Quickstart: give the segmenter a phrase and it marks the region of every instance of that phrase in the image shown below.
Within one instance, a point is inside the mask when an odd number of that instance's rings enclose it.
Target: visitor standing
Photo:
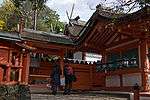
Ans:
[[[51,86],[52,92],[53,95],[57,94],[57,91],[60,86],[60,78],[61,72],[60,67],[58,63],[58,62],[55,61],[53,67],[51,74],[51,80],[52,88]]]
[[[65,85],[64,94],[70,94],[72,86],[72,81],[73,83],[72,77],[73,73],[74,75],[72,67],[68,66],[70,65],[65,65],[64,68],[64,73],[65,81]]]

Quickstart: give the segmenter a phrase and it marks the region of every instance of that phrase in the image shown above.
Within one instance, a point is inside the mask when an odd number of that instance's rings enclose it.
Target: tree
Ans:
[[[1,12],[0,17],[1,22],[3,22],[1,30],[5,30],[9,31],[15,27],[18,25],[15,23],[18,23],[18,18],[17,20],[18,16],[13,16],[18,12],[15,12],[16,9],[12,2],[9,1],[11,0],[5,0],[1,6],[0,9],[0,14]],[[15,28],[14,30],[16,30]]]
[[[45,7],[45,2],[46,4],[47,0],[29,0],[32,2],[33,6],[32,8],[34,12],[33,21],[33,29],[36,30],[37,22],[37,15],[38,13],[37,12],[41,10],[41,9]]]
[[[3,30],[5,23],[3,20],[0,20],[0,30]]]
[[[5,0],[1,7],[0,6],[0,11],[1,15],[0,16],[0,20],[4,22],[3,26],[5,26],[6,27],[2,29],[8,31],[8,30],[12,31],[16,30],[17,25],[21,16],[24,18],[25,22],[25,27],[28,28],[33,29],[33,17],[34,13],[33,8],[33,2],[32,4],[31,0]],[[49,32],[49,31],[53,30],[53,32],[55,31],[59,32],[59,31],[64,29],[63,26],[64,26],[62,22],[59,21],[59,16],[56,12],[56,11],[51,10],[50,8],[45,5],[44,4],[43,8],[39,8],[42,6],[40,5],[38,9],[37,18],[36,23],[37,21],[37,30],[45,31]],[[51,28],[54,27],[53,29]]]
[[[55,31],[56,33],[60,33],[59,32],[64,30],[64,23],[59,21],[59,15],[55,12],[57,11],[53,11],[48,8],[48,7],[44,10],[48,13],[43,14],[45,13],[41,13],[41,16],[43,16],[45,24],[49,27],[50,31],[53,32]]]
[[[131,12],[133,10],[138,8],[142,8],[148,5],[150,5],[150,0],[130,0],[126,1],[120,0],[121,1],[117,0],[119,2],[117,3],[118,5],[113,7],[116,9],[122,9],[127,13]]]
[[[22,9],[26,6],[28,6],[29,7],[31,11],[32,9],[33,13],[33,18],[32,16],[33,22],[33,29],[36,30],[36,25],[37,27],[36,23],[37,25],[37,19],[38,11],[39,13],[41,9],[44,8],[45,4],[47,0],[12,0],[16,8],[20,9],[21,13],[25,13],[28,13],[26,11],[24,12],[24,9]],[[30,4],[28,5],[26,5],[26,4]],[[29,6],[29,5],[30,5],[30,7]]]
[[[59,16],[56,12],[56,11],[51,10],[50,8],[45,5],[45,4],[47,0],[13,0],[13,1],[17,8],[21,10],[20,12],[24,15],[26,20],[26,25],[25,23],[26,27],[27,27],[31,28],[35,30],[37,29],[38,30],[47,31],[51,31],[54,32],[52,31],[60,32],[58,31],[65,29],[62,27],[64,27],[63,23],[59,21]],[[31,17],[28,17],[29,16]],[[30,23],[31,22],[33,23]]]
[[[110,1],[108,0],[102,0],[102,2],[98,5],[102,5],[98,7],[100,8],[98,9],[101,9],[109,12],[118,13],[125,13],[123,14],[131,13],[131,12],[136,10],[137,9],[142,8],[146,6],[150,6],[150,0],[114,0],[113,2],[107,3]],[[96,10],[94,9],[90,6],[89,6],[91,10]]]

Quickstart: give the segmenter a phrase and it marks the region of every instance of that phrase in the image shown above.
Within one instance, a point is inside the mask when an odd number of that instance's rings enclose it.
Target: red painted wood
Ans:
[[[0,68],[0,82],[4,81],[3,80],[3,71],[1,67]]]

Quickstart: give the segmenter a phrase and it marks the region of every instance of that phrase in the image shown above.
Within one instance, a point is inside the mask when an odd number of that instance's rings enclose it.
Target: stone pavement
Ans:
[[[118,95],[112,95],[112,93],[106,92],[107,93],[102,92],[102,93],[99,91],[87,91],[89,92],[81,91],[80,92],[78,91],[79,92],[72,91],[72,94],[70,95],[63,95],[63,91],[59,91],[57,95],[53,96],[55,95],[51,95],[51,92],[49,88],[47,87],[40,86],[42,87],[40,87],[30,86],[31,98],[31,100],[130,100],[126,98],[128,98],[128,96],[122,95],[118,93],[116,94]],[[102,94],[103,93],[105,94]]]
[[[31,94],[31,100],[129,100],[126,98],[124,98],[111,96],[98,94],[98,95],[83,94],[78,94],[64,95],[60,94],[53,96],[55,95],[45,94]]]

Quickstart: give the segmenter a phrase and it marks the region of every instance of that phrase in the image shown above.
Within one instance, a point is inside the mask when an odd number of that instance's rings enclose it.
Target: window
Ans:
[[[135,67],[138,66],[139,58],[138,60],[139,56],[138,53],[138,49],[136,48],[132,49],[131,49],[127,51],[122,53],[122,58],[126,59],[130,62],[129,63],[127,66],[131,67]]]
[[[138,49],[136,48],[132,49],[130,49],[121,53],[117,52],[119,53],[113,53],[109,54],[107,59],[107,63],[112,63],[111,66],[112,67],[122,67],[120,66],[125,67],[134,67],[138,66]]]
[[[117,61],[121,60],[120,59],[120,54],[118,53],[112,53],[108,55],[107,63],[111,63],[110,66],[113,67],[119,67],[120,66]]]

